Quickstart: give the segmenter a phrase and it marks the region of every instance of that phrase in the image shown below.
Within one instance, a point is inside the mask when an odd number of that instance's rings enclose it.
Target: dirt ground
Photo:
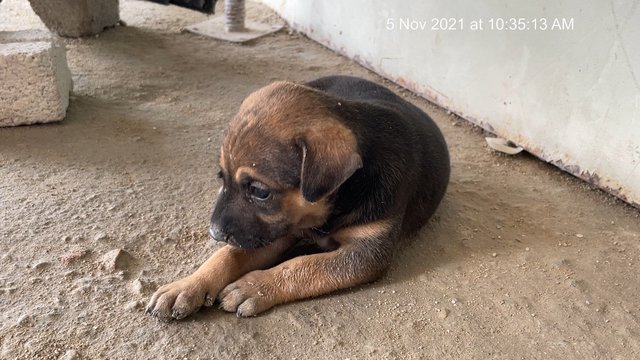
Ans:
[[[195,12],[133,0],[121,0],[121,15],[126,24],[89,39],[65,40],[75,88],[66,120],[57,124],[0,129],[0,359],[129,359],[268,358],[537,359],[631,359],[640,357],[640,228],[639,211],[526,154],[509,157],[487,149],[482,131],[388,82],[302,36],[284,31],[241,47],[181,32],[184,26],[206,18]],[[385,278],[375,283],[315,299],[280,306],[254,318],[239,318],[211,307],[183,321],[164,323],[145,315],[142,308],[156,287],[192,272],[218,245],[208,240],[207,227],[217,187],[217,160],[223,128],[247,93],[277,79],[303,81],[329,74],[354,74],[386,84],[429,113],[443,129],[452,153],[451,186],[435,218],[398,257]],[[0,6],[0,31],[43,27],[24,0],[4,0]],[[114,271],[100,268],[101,256],[115,249],[127,251],[132,258]],[[259,5],[249,3],[249,16],[276,18]]]

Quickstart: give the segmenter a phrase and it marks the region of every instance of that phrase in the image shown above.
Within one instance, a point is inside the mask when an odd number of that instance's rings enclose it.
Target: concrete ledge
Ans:
[[[71,76],[66,59],[66,52],[64,45],[60,43],[48,33],[36,31],[23,31],[19,32],[0,32],[0,126],[12,126],[59,121],[64,119],[69,101],[69,94],[72,88]]]
[[[48,28],[62,36],[73,37],[77,37],[93,35],[99,33],[108,27],[115,26],[119,20],[119,4],[118,0],[29,0],[30,4],[34,11]]]

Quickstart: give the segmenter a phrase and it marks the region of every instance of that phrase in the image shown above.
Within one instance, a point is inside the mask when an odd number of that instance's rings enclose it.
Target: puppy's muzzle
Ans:
[[[229,239],[229,234],[228,234],[223,231],[222,231],[220,227],[214,224],[211,224],[209,230],[209,234],[214,240],[219,241],[227,242]]]

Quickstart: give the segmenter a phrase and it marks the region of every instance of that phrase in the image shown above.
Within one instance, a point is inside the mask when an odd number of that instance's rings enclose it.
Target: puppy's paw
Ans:
[[[254,316],[269,309],[279,303],[275,288],[266,271],[254,271],[249,273],[227,286],[219,293],[218,298],[220,302],[220,307],[226,311],[231,312],[236,312],[237,315],[243,317]]]
[[[213,306],[218,291],[210,288],[203,281],[193,277],[187,277],[185,278],[163,286],[156,291],[151,298],[146,308],[146,312],[151,315],[165,321],[173,319],[182,319],[196,311],[202,306]]]

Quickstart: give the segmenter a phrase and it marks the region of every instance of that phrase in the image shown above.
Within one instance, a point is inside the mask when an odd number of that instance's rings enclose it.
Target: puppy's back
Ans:
[[[329,76],[310,81],[304,85],[317,89],[337,97],[352,101],[373,102],[378,101],[395,102],[400,98],[388,89],[375,83],[360,78],[348,76]]]
[[[406,159],[405,163],[410,166],[405,171],[404,184],[397,184],[409,191],[402,230],[403,235],[411,235],[421,228],[435,211],[445,192],[449,181],[450,167],[448,149],[442,133],[430,117],[414,105],[401,98],[385,87],[360,78],[347,76],[330,76],[311,81],[305,84],[338,99],[343,99],[354,104],[361,104],[355,112],[346,111],[349,106],[342,106],[343,115],[355,117],[344,121],[355,122],[365,127],[369,135],[364,138],[371,142],[369,148],[384,152],[392,151]],[[367,179],[352,179],[360,183]],[[374,109],[387,109],[381,112]],[[383,117],[376,117],[383,113]],[[378,156],[379,160],[385,156]],[[402,150],[411,147],[406,151]]]
[[[350,76],[329,76],[314,80],[304,84],[338,98],[388,109],[392,110],[400,115],[404,122],[409,122],[419,131],[430,137],[435,136],[434,142],[444,144],[444,139],[439,129],[430,117],[410,102],[406,101],[385,87],[367,80]],[[432,149],[433,151],[438,152],[447,149]]]

